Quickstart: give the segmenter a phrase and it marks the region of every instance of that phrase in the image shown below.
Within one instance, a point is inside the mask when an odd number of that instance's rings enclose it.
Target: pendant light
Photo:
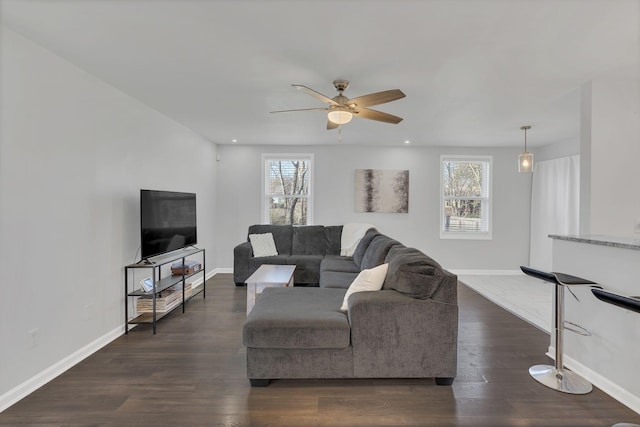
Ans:
[[[525,139],[524,140],[524,151],[519,155],[518,170],[521,173],[527,173],[533,171],[533,161],[534,163],[533,154],[527,151],[527,130],[532,127],[528,125],[524,125],[519,129],[524,130]]]

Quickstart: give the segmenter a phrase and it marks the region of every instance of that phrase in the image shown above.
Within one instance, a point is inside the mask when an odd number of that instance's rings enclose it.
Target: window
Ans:
[[[304,225],[312,224],[312,178],[313,154],[263,154],[264,179],[263,214],[263,222],[267,224],[281,224]]]
[[[488,156],[441,156],[441,182],[440,237],[447,239],[491,239],[491,174],[492,158]]]

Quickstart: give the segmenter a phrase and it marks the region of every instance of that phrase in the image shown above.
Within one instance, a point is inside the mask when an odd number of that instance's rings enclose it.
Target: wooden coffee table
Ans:
[[[272,287],[282,287],[293,286],[295,265],[276,265],[262,264],[245,282],[247,285],[247,314],[248,316],[255,304],[256,298],[265,288]]]

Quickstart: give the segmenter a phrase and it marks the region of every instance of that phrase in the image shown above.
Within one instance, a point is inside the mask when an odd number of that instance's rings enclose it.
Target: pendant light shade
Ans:
[[[533,170],[533,154],[525,151],[519,155],[519,172],[523,173],[528,172],[532,172]]]
[[[524,151],[519,155],[518,170],[521,173],[528,173],[533,171],[534,162],[534,158],[533,153],[527,152],[527,130],[531,128],[531,126],[522,126],[520,130],[524,130],[525,136]]]

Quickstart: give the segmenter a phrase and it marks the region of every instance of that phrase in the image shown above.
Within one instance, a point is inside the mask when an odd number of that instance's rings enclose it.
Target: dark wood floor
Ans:
[[[276,380],[267,388],[251,388],[245,376],[244,350],[241,344],[241,329],[245,314],[246,289],[233,286],[231,275],[222,274],[208,281],[207,298],[197,297],[189,302],[187,313],[175,312],[159,323],[157,336],[153,336],[146,325],[133,330],[0,414],[0,426],[86,426],[90,425],[123,426],[490,426],[610,426],[617,422],[640,422],[640,416],[597,389],[587,395],[577,396],[564,394],[548,389],[528,377],[528,369],[532,364],[551,363],[544,354],[549,342],[548,335],[498,307],[463,285],[459,286],[460,319],[458,376],[452,387],[436,386],[432,379],[410,380]]]

